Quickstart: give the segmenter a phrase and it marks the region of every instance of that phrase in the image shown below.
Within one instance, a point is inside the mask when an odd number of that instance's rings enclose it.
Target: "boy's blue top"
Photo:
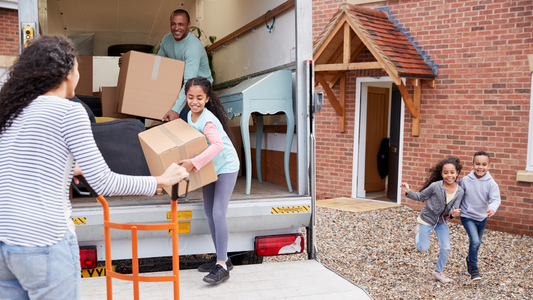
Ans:
[[[207,122],[211,122],[215,124],[219,132],[223,142],[224,146],[223,151],[216,155],[213,159],[214,166],[217,174],[218,175],[226,173],[233,173],[239,170],[240,165],[237,153],[230,139],[224,130],[222,125],[216,116],[205,107],[195,124],[192,120],[192,115],[190,110],[188,116],[188,123],[203,134],[203,130]],[[209,140],[207,140],[209,146]]]
[[[212,83],[213,79],[211,76],[207,54],[202,43],[194,34],[190,33],[181,41],[176,41],[171,33],[165,35],[160,45],[160,49],[157,55],[174,59],[180,60],[185,62],[185,67],[183,79],[184,80],[182,88],[174,106],[171,109],[179,114],[186,104],[185,89],[185,84],[189,79],[197,77],[203,77],[207,79]]]
[[[473,219],[477,221],[483,221],[487,216],[487,210],[491,209],[496,212],[501,202],[499,187],[488,171],[482,178],[478,179],[475,175],[474,169],[469,174],[462,179],[459,184],[465,190],[465,195],[461,205],[461,217]]]

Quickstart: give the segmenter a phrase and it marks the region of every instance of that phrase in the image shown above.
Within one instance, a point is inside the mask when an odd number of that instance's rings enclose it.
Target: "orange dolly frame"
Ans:
[[[81,176],[76,176],[79,180],[100,203],[103,207],[104,219],[105,253],[106,281],[107,299],[112,300],[112,278],[116,278],[133,282],[134,296],[134,300],[139,300],[139,281],[146,282],[165,282],[174,281],[174,299],[179,300],[179,255],[178,232],[179,228],[178,224],[177,201],[178,197],[179,183],[172,186],[171,205],[171,222],[164,224],[127,224],[110,222],[109,217],[109,207],[105,198],[94,191],[87,182],[85,178]],[[138,230],[148,231],[159,230],[172,230],[173,273],[173,275],[165,276],[139,276],[138,251]],[[122,230],[131,230],[132,242],[132,274],[123,274],[112,271],[111,248],[110,228]],[[186,193],[183,197],[187,196],[189,185],[189,179],[184,179],[187,182]]]

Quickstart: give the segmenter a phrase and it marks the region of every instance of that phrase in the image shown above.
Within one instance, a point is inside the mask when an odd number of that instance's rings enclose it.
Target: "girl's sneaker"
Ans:
[[[419,223],[416,224],[416,225],[411,231],[409,235],[411,238],[415,238],[419,231]]]
[[[210,272],[215,266],[217,262],[217,258],[215,254],[208,262],[203,264],[199,266],[198,271],[201,272]],[[233,269],[233,265],[230,258],[228,257],[226,261],[226,265],[228,269],[228,271],[231,271]]]
[[[432,277],[434,280],[439,281],[445,283],[447,283],[453,281],[453,280],[447,277],[442,273],[444,272],[439,272],[435,271],[434,273],[433,271]]]
[[[230,276],[229,271],[224,269],[220,264],[216,264],[214,268],[210,271],[210,273],[203,278],[203,281],[212,284],[218,284],[225,281],[230,278]]]

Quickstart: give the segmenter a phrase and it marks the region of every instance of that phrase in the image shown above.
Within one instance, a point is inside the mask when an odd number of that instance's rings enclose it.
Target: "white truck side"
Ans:
[[[304,0],[289,1],[281,0],[219,0],[215,1],[131,0],[127,1],[111,0],[18,0],[19,23],[31,23],[45,34],[61,34],[72,35],[94,33],[94,55],[106,56],[103,49],[112,44],[143,43],[157,43],[169,30],[168,18],[173,9],[184,8],[191,14],[191,23],[201,28],[208,35],[216,36],[220,39],[257,18],[265,16],[265,24],[243,33],[213,51],[213,69],[216,75],[215,87],[229,87],[249,77],[283,68],[293,69],[293,101],[296,124],[296,130],[292,148],[297,158],[297,182],[293,182],[294,192],[289,193],[286,187],[276,187],[275,192],[260,188],[261,183],[253,182],[251,195],[234,195],[230,202],[227,215],[230,231],[229,252],[253,251],[255,236],[299,233],[303,227],[307,228],[307,246],[310,258],[313,251],[314,196],[312,134],[313,127],[312,118],[313,73],[312,54],[312,1]],[[214,249],[204,213],[200,190],[190,194],[188,198],[179,200],[180,222],[179,255],[213,253]],[[167,222],[167,214],[170,210],[170,197],[165,195],[150,197],[115,197],[109,200],[111,221],[122,223],[141,223],[150,224]],[[93,245],[98,246],[98,261],[104,260],[104,237],[102,209],[99,203],[92,199],[79,200],[72,201],[74,218],[81,220],[76,229],[80,246]],[[167,232],[139,232],[139,258],[171,256],[171,238]],[[131,241],[129,232],[112,230],[112,259],[131,259]],[[265,134],[264,150],[277,150],[285,146],[284,134]],[[285,3],[292,4],[291,8],[271,19],[267,12]],[[273,208],[308,207],[307,212],[301,209],[286,213],[273,213]],[[265,124],[279,124],[284,122],[284,116],[272,116]],[[132,16],[138,21],[134,22],[125,16]],[[265,25],[274,25],[270,31]]]

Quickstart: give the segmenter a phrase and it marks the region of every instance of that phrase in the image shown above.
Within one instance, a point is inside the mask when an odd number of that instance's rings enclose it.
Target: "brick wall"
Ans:
[[[17,56],[19,53],[19,46],[18,23],[18,11],[4,8],[0,8],[0,55],[11,56]]]
[[[439,66],[439,72],[434,89],[424,84],[422,91],[420,137],[411,136],[411,116],[406,112],[403,151],[402,178],[416,190],[420,188],[429,170],[437,161],[450,155],[457,156],[463,161],[463,176],[471,170],[473,152],[483,150],[490,153],[492,166],[491,173],[500,187],[503,202],[495,217],[489,221],[488,228],[533,236],[533,184],[516,181],[516,171],[525,169],[529,120],[531,76],[527,59],[527,54],[533,54],[533,1],[497,0],[463,1],[459,0],[401,0],[364,5],[368,8],[388,5],[392,13],[408,30]],[[369,75],[349,71],[348,77],[346,133],[338,133],[338,118],[327,101],[321,113],[317,114],[317,193],[321,198],[351,197],[355,84],[356,77]],[[343,1],[329,0],[313,0],[313,37],[317,37]],[[419,209],[421,205],[402,197],[402,204]],[[333,89],[338,94],[338,85]]]

